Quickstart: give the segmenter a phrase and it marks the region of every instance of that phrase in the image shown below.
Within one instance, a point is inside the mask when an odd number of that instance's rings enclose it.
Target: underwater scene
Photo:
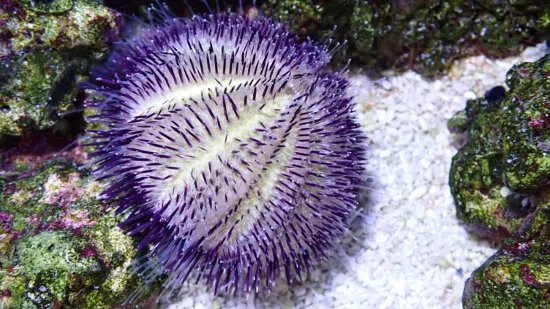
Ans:
[[[550,51],[550,1],[447,0],[0,0],[0,309],[113,309],[117,308],[192,309],[258,308],[421,309],[539,309],[550,308]]]

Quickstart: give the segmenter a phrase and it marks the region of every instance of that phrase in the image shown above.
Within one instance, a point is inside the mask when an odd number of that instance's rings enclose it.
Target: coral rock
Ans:
[[[96,64],[105,57],[111,42],[118,37],[124,23],[120,15],[94,1],[86,0],[27,1],[5,0],[0,5],[0,134],[20,135],[27,130],[50,128],[60,119],[58,113],[74,109],[78,83],[86,78],[91,66]]]
[[[449,128],[455,134],[465,136],[466,145],[454,156],[450,172],[450,186],[456,204],[457,216],[480,235],[498,239],[505,239],[511,237],[526,237],[548,223],[539,219],[548,202],[548,181],[550,174],[550,158],[548,157],[550,136],[549,106],[550,98],[550,55],[536,62],[519,64],[509,71],[507,81],[510,91],[503,96],[502,88],[489,91],[485,98],[468,101],[465,112],[461,112],[449,121]]]
[[[73,163],[64,160],[48,161],[40,169],[23,174],[13,181],[0,180],[0,301],[6,303],[9,308],[57,308],[61,306],[69,308],[117,308],[134,288],[142,283],[140,278],[131,275],[133,261],[137,256],[135,241],[116,226],[122,218],[114,216],[114,211],[108,210],[106,205],[96,199],[100,189],[99,184],[88,179],[86,170],[78,171]],[[160,286],[156,282],[149,286],[144,296],[144,300]]]

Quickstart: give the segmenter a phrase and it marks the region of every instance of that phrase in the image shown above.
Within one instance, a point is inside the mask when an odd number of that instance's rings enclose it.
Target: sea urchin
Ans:
[[[169,275],[167,287],[185,281],[192,272],[216,291],[257,291],[264,281],[268,291],[283,271],[289,283],[294,278],[301,280],[313,265],[327,256],[337,236],[347,229],[349,216],[357,206],[364,165],[363,136],[354,115],[352,99],[347,93],[349,82],[338,74],[322,72],[331,55],[327,47],[310,41],[300,42],[281,25],[263,16],[252,20],[237,14],[196,15],[191,19],[171,18],[165,10],[159,10],[166,21],[146,29],[133,41],[118,48],[107,65],[93,74],[93,81],[87,86],[98,100],[87,102],[97,112],[87,120],[104,125],[105,129],[90,132],[97,150],[91,154],[98,166],[95,172],[97,179],[107,184],[102,196],[114,204],[118,212],[131,212],[123,224],[129,234],[143,236],[139,248],[150,246],[151,254]]]

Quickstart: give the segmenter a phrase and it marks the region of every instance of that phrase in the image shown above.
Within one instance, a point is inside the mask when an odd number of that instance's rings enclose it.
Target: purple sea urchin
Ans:
[[[335,238],[347,229],[348,216],[357,206],[364,165],[363,137],[353,111],[354,105],[347,93],[349,82],[339,75],[321,72],[331,57],[326,47],[309,41],[301,43],[280,25],[262,16],[253,20],[234,14],[220,14],[186,19],[171,18],[161,25],[146,30],[133,42],[118,49],[105,67],[96,73],[90,88],[94,94],[105,99],[88,102],[98,112],[87,120],[107,126],[105,130],[91,132],[97,150],[91,154],[98,166],[95,172],[97,179],[106,182],[104,197],[118,207],[118,212],[131,211],[124,225],[129,234],[143,236],[139,249],[151,245],[151,254],[169,274],[167,288],[186,280],[193,271],[216,291],[258,291],[262,281],[269,290],[282,271],[290,283],[294,277],[300,280],[315,262],[326,257]]]

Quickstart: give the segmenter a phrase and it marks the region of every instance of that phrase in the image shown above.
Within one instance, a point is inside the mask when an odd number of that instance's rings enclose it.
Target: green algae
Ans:
[[[521,1],[508,2],[504,1],[378,1],[374,2],[353,0],[339,1],[285,0],[281,1],[269,0],[261,6],[265,14],[279,18],[288,23],[290,30],[304,38],[309,37],[318,40],[330,35],[337,42],[348,42],[343,52],[335,54],[334,61],[337,67],[351,59],[357,65],[366,69],[370,72],[378,72],[388,69],[406,70],[413,69],[428,77],[437,76],[449,69],[455,59],[482,53],[492,57],[500,57],[518,53],[526,46],[548,38],[550,31],[550,4]]]
[[[457,217],[463,221],[474,231],[481,235],[497,239],[506,239],[510,237],[527,237],[549,222],[541,220],[540,213],[548,201],[545,194],[550,174],[550,164],[546,142],[550,140],[550,119],[547,114],[550,100],[549,86],[550,66],[550,55],[535,62],[518,64],[509,71],[507,77],[507,84],[510,89],[503,99],[496,102],[490,102],[486,99],[469,100],[465,111],[459,113],[449,121],[448,126],[453,133],[467,135],[467,143],[453,158],[450,171],[449,182],[457,211]]]
[[[118,14],[94,1],[87,0],[71,1],[66,0],[46,1],[24,1],[6,0],[2,10],[0,6],[0,82],[0,134],[21,135],[26,131],[50,128],[61,118],[59,114],[78,107],[77,96],[77,85],[86,78],[91,67],[100,63],[110,49],[110,44],[119,34],[123,25],[123,20]]]
[[[71,50],[85,49],[89,51],[108,52],[111,40],[117,36],[123,23],[122,17],[112,10],[102,5],[98,1],[88,0],[78,0],[72,1],[64,0],[48,1],[6,0],[4,10],[0,10],[0,23],[5,31],[0,38],[2,45],[0,52],[0,59],[26,52],[41,49],[55,48],[59,50]]]
[[[80,238],[73,238],[70,233],[57,231],[51,232],[47,231],[34,236],[30,236],[20,239],[15,250],[18,254],[18,271],[28,279],[15,286],[7,283],[13,299],[26,299],[20,303],[16,301],[11,304],[15,307],[19,306],[24,307],[29,301],[38,307],[47,307],[56,302],[65,299],[67,292],[73,290],[81,290],[81,286],[100,284],[105,272],[100,260],[83,257],[81,253],[88,245],[87,240]]]
[[[466,309],[479,308],[487,309],[506,308],[550,308],[550,192],[548,188],[550,176],[550,163],[548,158],[550,139],[550,54],[535,62],[517,64],[508,72],[506,81],[509,91],[502,97],[493,102],[487,94],[485,99],[469,100],[465,111],[460,112],[448,122],[449,130],[456,135],[465,135],[468,141],[453,158],[450,171],[449,182],[456,207],[458,218],[479,235],[506,241],[505,245],[484,264],[471,275],[466,284],[463,296],[463,304]]]
[[[516,242],[512,241],[506,244],[486,262],[473,273],[466,283],[463,298],[463,305],[465,309],[481,308],[486,309],[517,308],[550,308],[550,243],[548,224],[544,231],[530,239]]]
[[[25,130],[40,129],[52,127],[59,119],[58,114],[75,108],[75,98],[77,91],[76,84],[82,78],[78,76],[84,73],[90,64],[88,60],[71,58],[57,51],[49,50],[35,53],[27,53],[14,60],[4,62],[0,75],[10,74],[13,78],[9,78],[9,82],[0,91],[0,131],[4,133],[16,133],[20,134]]]
[[[49,308],[61,306],[65,308],[117,308],[142,282],[141,278],[131,273],[134,259],[138,257],[136,250],[137,240],[126,235],[117,225],[125,216],[117,215],[96,197],[101,191],[99,184],[88,178],[89,170],[79,170],[75,164],[66,160],[47,161],[39,170],[25,172],[15,180],[0,180],[0,240],[0,291],[9,308]],[[145,302],[160,289],[161,283],[157,280],[146,287],[136,305]]]
[[[75,6],[75,1],[71,0],[60,0],[42,1],[24,0],[20,0],[21,5],[22,4],[30,10],[42,13],[64,13],[71,10]]]
[[[505,157],[504,164],[504,174],[507,185],[514,191],[534,191],[549,184],[550,166],[550,160],[548,156],[550,140],[550,116],[549,112],[550,104],[550,55],[536,62],[530,63],[522,63],[514,66],[507,75],[507,83],[510,88],[510,93],[505,100],[506,109],[503,115],[502,123],[504,132],[503,141],[503,148]]]
[[[500,148],[501,132],[499,121],[501,114],[499,105],[490,105],[483,99],[468,101],[466,113],[459,113],[449,121],[449,127],[465,130],[465,118],[469,119],[467,125],[467,143],[453,158],[450,171],[449,182],[457,210],[457,216],[481,235],[499,238],[509,237],[521,223],[521,218],[515,218],[511,220],[504,220],[507,203],[506,198],[501,192],[505,186],[503,181],[502,170],[502,162],[503,154]]]

